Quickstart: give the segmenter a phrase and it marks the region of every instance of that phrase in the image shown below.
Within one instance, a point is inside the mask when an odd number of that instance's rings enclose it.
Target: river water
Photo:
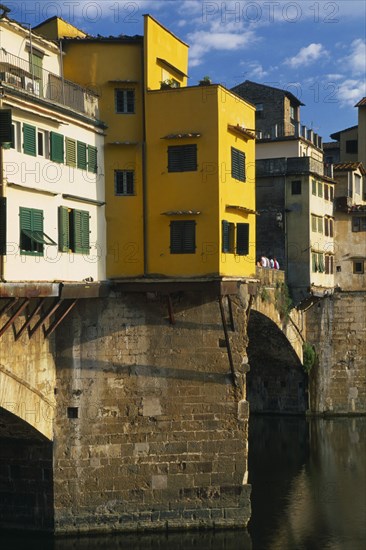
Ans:
[[[0,534],[1,550],[98,550],[306,550],[366,550],[366,417],[322,419],[306,419],[302,417],[252,416],[250,420],[249,454],[249,481],[252,485],[252,517],[247,530],[161,534],[125,535],[52,539],[47,537]]]

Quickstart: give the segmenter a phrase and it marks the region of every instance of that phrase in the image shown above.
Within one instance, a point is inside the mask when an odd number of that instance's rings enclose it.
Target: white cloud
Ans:
[[[240,63],[240,65],[245,67],[249,70],[245,73],[246,78],[256,80],[261,80],[265,77],[268,76],[269,72],[265,70],[261,64],[257,62],[250,62],[244,61]]]
[[[293,68],[297,68],[302,66],[306,66],[312,64],[320,58],[328,55],[328,53],[323,46],[319,43],[312,43],[307,46],[300,49],[298,53],[294,56],[285,60],[285,64],[286,64]]]
[[[224,51],[235,50],[253,43],[253,33],[250,31],[240,33],[226,32],[210,32],[198,30],[187,35],[187,42],[191,45],[190,52],[190,65],[193,67],[202,63],[202,57],[211,51]]]
[[[351,44],[351,53],[342,60],[340,61],[345,64],[346,68],[350,68],[353,75],[365,74],[366,70],[366,44],[365,40],[359,39],[355,39]]]
[[[338,96],[341,106],[347,107],[354,106],[361,98],[366,96],[366,84],[364,79],[357,80],[355,79],[349,79],[340,84],[338,88]]]
[[[344,75],[337,73],[330,73],[323,76],[330,81],[340,80],[345,77],[344,76]]]

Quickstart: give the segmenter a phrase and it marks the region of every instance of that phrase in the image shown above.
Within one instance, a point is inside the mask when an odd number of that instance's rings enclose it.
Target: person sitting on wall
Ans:
[[[274,267],[273,265],[274,269],[278,269],[276,270],[280,269],[279,264],[279,263],[276,258],[275,256],[273,259]]]
[[[261,257],[261,266],[265,268],[268,268],[269,266],[269,261],[267,257],[263,255]]]
[[[272,270],[274,267],[274,261],[272,256],[270,256],[269,259],[269,266]]]

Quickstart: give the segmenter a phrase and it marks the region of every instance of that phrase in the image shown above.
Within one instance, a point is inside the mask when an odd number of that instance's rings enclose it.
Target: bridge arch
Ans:
[[[27,381],[22,379],[4,366],[0,364],[0,408],[16,416],[25,422],[50,441],[53,439],[53,431],[54,403],[37,388],[33,386]]]
[[[247,375],[247,398],[249,402],[251,412],[258,413],[275,413],[294,414],[305,413],[308,408],[307,389],[307,376],[303,369],[297,348],[299,340],[292,341],[275,320],[253,308],[250,313],[248,328],[249,345],[247,350],[250,369]]]

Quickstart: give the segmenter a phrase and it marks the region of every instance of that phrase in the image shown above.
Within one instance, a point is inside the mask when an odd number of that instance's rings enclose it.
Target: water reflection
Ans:
[[[300,417],[251,417],[249,440],[249,480],[252,485],[252,516],[248,530],[214,532],[210,531],[136,535],[136,534],[109,536],[56,538],[1,534],[1,549],[22,548],[42,550],[246,550],[365,550],[366,543],[366,418],[307,419]]]
[[[252,517],[249,527],[254,550],[318,550],[364,550],[366,543],[366,418],[338,418],[330,419],[278,418],[251,418],[249,446],[250,450],[249,480],[252,484]]]

